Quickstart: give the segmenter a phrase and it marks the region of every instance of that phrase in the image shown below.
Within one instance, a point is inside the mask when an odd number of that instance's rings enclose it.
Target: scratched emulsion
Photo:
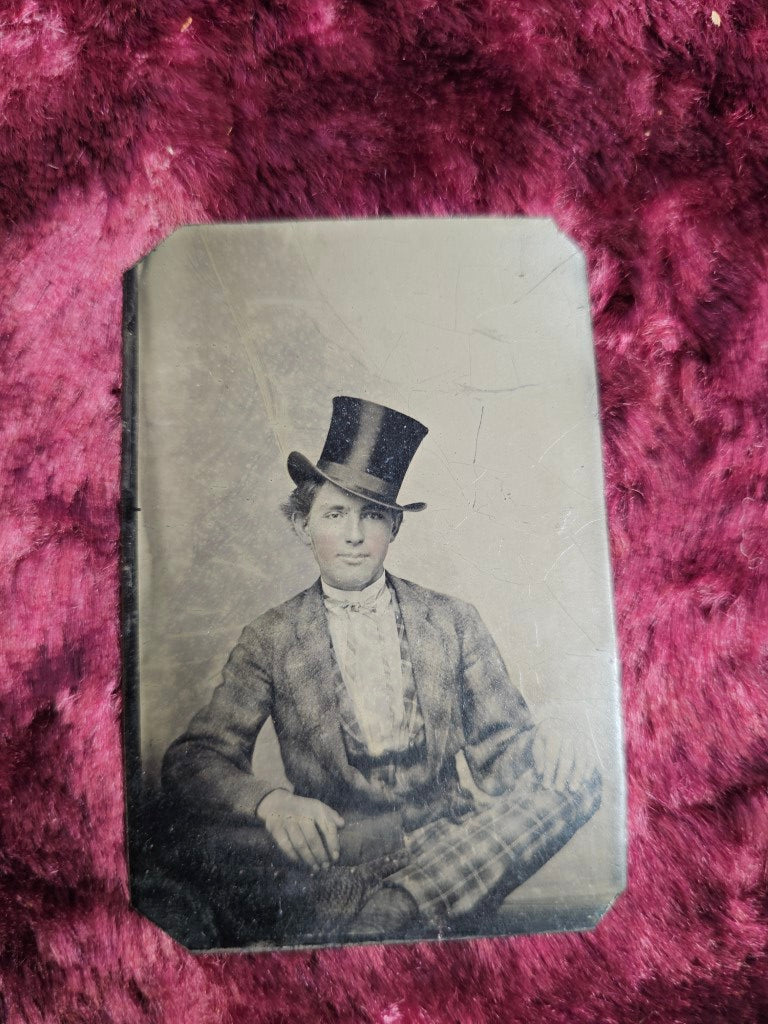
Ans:
[[[166,747],[208,695],[243,625],[313,582],[316,565],[278,512],[291,487],[284,458],[293,449],[319,457],[334,394],[358,395],[412,414],[430,429],[401,491],[402,501],[427,501],[426,512],[408,514],[387,563],[395,574],[475,603],[496,640],[513,676],[538,714],[567,718],[594,738],[607,780],[602,812],[515,898],[543,900],[578,863],[585,885],[616,891],[621,849],[616,671],[593,356],[584,261],[579,251],[546,220],[382,221],[195,228],[179,231],[144,263],[140,299],[141,683],[143,757],[150,780]],[[280,777],[274,738],[257,746],[257,757]]]

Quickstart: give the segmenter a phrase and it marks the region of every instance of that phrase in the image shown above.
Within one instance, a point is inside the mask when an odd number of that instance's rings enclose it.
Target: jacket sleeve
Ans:
[[[496,645],[475,608],[466,604],[461,606],[458,634],[462,637],[462,679],[461,708],[465,742],[464,752],[474,779],[479,787],[490,793],[498,793],[510,786],[516,777],[530,765],[530,749],[534,727],[528,707],[520,691],[512,682]]]
[[[208,705],[194,716],[184,734],[170,746],[164,758],[162,770],[162,786],[167,796],[204,813],[228,814],[253,818],[258,804],[274,787],[274,783],[253,777],[251,767],[254,745],[260,730],[272,711],[273,687],[267,667],[269,660],[254,625],[245,628],[223,671],[221,680]]]

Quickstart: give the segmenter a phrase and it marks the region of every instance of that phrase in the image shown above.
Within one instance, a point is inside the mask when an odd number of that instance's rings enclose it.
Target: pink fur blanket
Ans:
[[[759,0],[715,0],[717,8],[671,0],[168,0],[5,0],[0,8],[0,662],[0,1018],[16,1023],[371,1021],[396,1024],[507,1022],[758,1022],[768,1019],[767,905],[768,782],[768,283],[768,10]],[[178,224],[195,221],[458,213],[551,214],[587,253],[600,374],[607,490],[624,679],[629,782],[630,878],[628,890],[593,934],[287,954],[194,958],[129,908],[123,828],[118,597],[121,273]]]

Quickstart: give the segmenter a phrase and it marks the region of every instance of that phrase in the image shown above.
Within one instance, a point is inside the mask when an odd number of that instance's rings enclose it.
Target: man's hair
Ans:
[[[289,521],[293,522],[295,515],[305,520],[308,517],[317,492],[324,481],[310,478],[303,481],[294,489],[285,502],[281,504],[281,510]]]
[[[310,478],[301,482],[291,493],[286,501],[281,504],[281,510],[291,524],[297,516],[304,520],[308,519],[316,494],[324,480]],[[398,532],[404,513],[389,509],[393,522],[393,535]]]

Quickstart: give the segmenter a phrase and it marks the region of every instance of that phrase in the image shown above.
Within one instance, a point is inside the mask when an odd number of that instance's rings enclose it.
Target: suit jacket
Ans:
[[[317,798],[338,810],[373,814],[394,809],[392,790],[350,765],[347,758],[337,702],[338,667],[333,653],[319,579],[312,587],[262,615],[245,628],[226,665],[210,703],[193,718],[186,732],[171,745],[164,759],[163,784],[168,793],[193,805],[196,811],[253,818],[258,804],[274,786],[251,773],[252,750],[263,723],[272,715],[287,775],[299,795]],[[426,755],[403,770],[409,772],[403,800],[426,801],[445,792],[456,780],[455,754],[462,749],[477,784],[495,793],[522,770],[532,724],[523,696],[512,683],[497,648],[474,606],[393,576],[387,578],[397,597],[405,629],[426,736]]]

